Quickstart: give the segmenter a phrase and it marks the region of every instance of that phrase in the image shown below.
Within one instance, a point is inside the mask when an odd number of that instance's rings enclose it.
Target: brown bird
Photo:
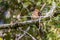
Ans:
[[[46,33],[43,28],[44,28],[44,25],[42,21],[41,22],[37,22],[36,25],[39,30],[39,35],[40,35],[42,39],[46,38]],[[34,10],[32,14],[32,20],[40,19],[38,18],[43,15],[41,14],[43,13],[41,13],[46,4],[47,3],[44,3],[41,8],[40,11],[37,9]]]
[[[41,15],[40,11],[37,9],[35,9],[32,14],[32,18],[33,20],[38,19]]]
[[[38,22],[35,24],[39,30],[38,33],[43,40],[46,36],[46,33],[43,28],[45,28],[42,26],[44,26],[43,22]],[[36,8],[33,12],[32,16],[32,20],[34,20],[39,19],[39,18],[41,15],[40,11],[37,9]]]
[[[33,20],[40,18],[38,17],[42,16],[41,12],[44,8],[46,4],[47,3],[44,3],[39,11],[37,8],[33,11],[32,15],[32,19],[35,19]]]
[[[41,12],[37,9],[35,9],[32,14],[32,18],[30,19],[35,20],[39,19],[40,15],[41,17]],[[42,24],[38,21],[35,25],[39,28],[39,24],[40,25]]]

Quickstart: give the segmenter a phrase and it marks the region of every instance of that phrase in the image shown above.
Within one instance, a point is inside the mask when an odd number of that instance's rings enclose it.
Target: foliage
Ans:
[[[29,33],[37,39],[37,40],[60,40],[60,0],[0,0],[0,20],[3,20],[4,23],[7,24],[11,23],[11,21],[17,22],[15,21],[23,22],[28,20],[32,20],[31,19],[30,17],[26,17],[22,18],[19,20],[18,21],[17,15],[21,14],[21,18],[23,16],[31,16],[34,9],[36,8],[40,10],[43,4],[46,3],[46,5],[44,9],[42,11],[42,15],[46,15],[44,14],[49,11],[53,1],[55,1],[57,6],[56,11],[55,9],[53,17],[49,18],[45,18],[41,20],[44,25],[43,27],[43,31],[45,31],[46,35],[46,37],[44,34],[43,37],[45,36],[45,38],[44,38],[45,39],[41,38],[40,32],[37,30],[39,30],[36,24],[38,24],[38,22],[36,23],[29,24],[23,25],[19,25],[19,27],[17,25],[13,26],[15,27],[10,29],[8,28],[4,29],[0,29],[1,30],[5,31],[3,32],[4,36],[5,37],[0,38],[0,40],[2,40],[2,38],[8,40],[15,40],[17,34],[23,35],[21,34],[25,33],[18,29],[20,26],[23,30],[26,30],[28,26],[30,26],[30,30],[27,32]],[[21,40],[32,40],[32,38],[26,34],[26,35],[21,38]],[[11,14],[8,14],[12,16],[10,18],[6,18],[4,13],[7,11],[8,9],[10,13]],[[2,24],[1,21],[0,24]],[[18,37],[17,36],[17,38],[18,38]]]

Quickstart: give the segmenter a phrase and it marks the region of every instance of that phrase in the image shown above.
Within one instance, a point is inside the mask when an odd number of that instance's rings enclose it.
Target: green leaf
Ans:
[[[19,4],[21,1],[21,0],[17,0]]]
[[[41,2],[37,2],[37,4],[35,5],[40,6]]]
[[[23,5],[24,8],[28,7],[31,3],[29,2],[25,2]]]
[[[1,0],[0,0],[1,3],[3,1]]]
[[[47,0],[48,4],[51,4],[52,2],[52,0]]]

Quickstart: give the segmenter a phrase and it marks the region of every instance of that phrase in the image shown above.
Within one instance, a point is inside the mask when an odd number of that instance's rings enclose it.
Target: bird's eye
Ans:
[[[38,12],[38,16],[41,16],[41,12]]]

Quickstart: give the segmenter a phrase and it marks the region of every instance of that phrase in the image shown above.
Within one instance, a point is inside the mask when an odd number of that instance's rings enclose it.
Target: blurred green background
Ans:
[[[11,23],[11,21],[17,22],[15,21],[23,22],[29,20],[31,20],[31,18],[27,17],[21,18],[20,21],[17,17],[18,15],[25,16],[31,16],[34,9],[36,8],[40,10],[43,4],[46,3],[46,5],[44,9],[42,11],[42,15],[46,15],[44,14],[49,11],[52,5],[52,2],[55,1],[56,2],[56,6],[57,6],[55,11],[54,9],[54,13],[53,17],[49,18],[42,19],[42,23],[44,24],[43,28],[44,27],[42,31],[44,30],[45,34],[44,36],[43,34],[43,39],[40,34],[41,34],[39,31],[37,25],[36,27],[36,23],[23,25],[19,24],[20,26],[19,27],[16,25],[15,24],[14,28],[10,28],[2,29],[0,27],[0,31],[2,34],[6,34],[4,36],[0,36],[0,39],[3,40],[1,39],[10,40],[16,40],[16,34],[20,34],[21,35],[25,32],[23,32],[18,29],[20,27],[24,30],[28,29],[26,28],[30,26],[30,28],[28,32],[29,33],[38,40],[60,40],[60,0],[0,0],[0,24],[7,24]],[[33,40],[31,37],[26,34],[26,35],[21,38],[20,40]],[[3,32],[4,33],[1,32],[2,30]],[[37,21],[37,23],[38,23],[38,22]],[[10,26],[9,25],[9,27],[10,27]],[[17,38],[18,38],[18,37],[17,36]]]

